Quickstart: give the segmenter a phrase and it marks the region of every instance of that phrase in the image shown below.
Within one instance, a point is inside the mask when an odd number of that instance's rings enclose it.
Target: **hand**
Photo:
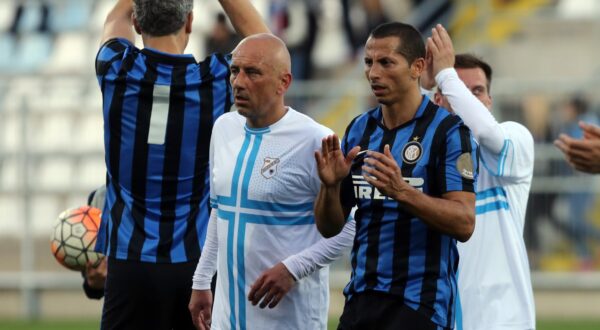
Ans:
[[[583,131],[584,135],[584,139],[595,140],[600,140],[600,127],[595,125],[581,121],[580,120],[579,125]]]
[[[589,173],[600,173],[600,127],[582,122],[580,122],[580,126],[584,131],[584,139],[576,139],[564,134],[560,134],[559,138],[554,141],[554,145],[564,153],[566,160],[571,166],[577,170]]]
[[[315,151],[315,157],[320,179],[325,186],[333,186],[341,182],[349,173],[352,161],[360,150],[360,146],[356,146],[351,150],[345,158],[340,147],[340,146],[338,137],[334,134],[322,139],[322,147],[321,151]]]
[[[262,300],[259,307],[264,308],[268,305],[269,308],[274,308],[282,299],[288,291],[292,288],[295,283],[294,279],[284,264],[280,262],[279,263],[262,273],[254,283],[248,295],[248,300],[252,302],[253,305],[257,305]]]
[[[104,289],[105,282],[107,274],[107,259],[103,258],[99,264],[95,268],[90,260],[86,263],[85,276],[86,281],[89,287],[97,290]]]
[[[365,164],[362,168],[364,177],[366,181],[376,188],[383,194],[391,198],[398,200],[401,198],[398,195],[412,187],[404,180],[399,166],[391,154],[390,147],[386,144],[384,148],[384,153],[369,151],[365,160]]]
[[[188,307],[194,324],[197,329],[202,330],[209,330],[211,325],[212,292],[209,290],[192,290],[192,295]]]
[[[427,55],[426,56],[426,60],[428,60],[428,66],[426,71],[432,76],[428,77],[433,80],[437,74],[444,69],[453,67],[455,62],[455,53],[453,47],[452,41],[446,30],[441,24],[437,24],[432,30],[432,36],[427,39],[426,46]],[[433,83],[435,87],[435,81]]]

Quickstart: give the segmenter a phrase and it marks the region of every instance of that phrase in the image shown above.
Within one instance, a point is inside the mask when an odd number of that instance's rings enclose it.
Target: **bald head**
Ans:
[[[232,56],[234,57],[254,58],[274,68],[279,73],[291,73],[291,59],[290,54],[285,44],[280,38],[268,33],[262,33],[249,36],[242,40],[232,52]]]

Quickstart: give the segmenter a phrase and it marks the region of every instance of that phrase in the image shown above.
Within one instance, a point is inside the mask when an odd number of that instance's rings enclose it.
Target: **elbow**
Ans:
[[[335,236],[340,233],[343,227],[338,228],[335,226],[320,224],[322,223],[317,222],[317,228],[318,230],[324,238],[330,238]]]
[[[472,235],[474,231],[475,227],[475,215],[473,214],[469,214],[463,223],[458,233],[456,233],[456,239],[461,242],[463,243],[468,241]]]

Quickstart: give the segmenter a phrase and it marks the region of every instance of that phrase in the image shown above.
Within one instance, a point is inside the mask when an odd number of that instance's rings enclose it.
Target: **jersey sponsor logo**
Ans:
[[[280,159],[278,158],[265,157],[263,165],[261,169],[261,175],[267,179],[271,178],[277,174],[277,169],[279,162],[280,164]]]
[[[471,155],[472,154],[467,152],[462,154],[458,157],[456,164],[456,167],[461,176],[466,179],[474,179],[474,174],[473,163]]]
[[[421,145],[418,141],[419,137],[414,137],[413,141],[408,142],[403,148],[402,154],[403,160],[405,163],[409,164],[413,164],[415,163],[421,158],[423,149]]]
[[[359,175],[352,175],[354,190],[355,198],[360,199],[390,200],[392,200],[392,198],[386,196],[382,193],[376,188],[371,185],[365,180],[363,176]],[[411,185],[413,187],[421,191],[423,190],[424,180],[423,178],[415,177],[404,177],[404,181]]]

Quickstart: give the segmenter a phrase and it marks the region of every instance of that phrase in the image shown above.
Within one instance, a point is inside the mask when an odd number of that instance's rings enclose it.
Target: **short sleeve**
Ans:
[[[534,142],[531,133],[521,124],[514,122],[504,122],[500,124],[506,138],[501,152],[498,154],[490,152],[484,148],[481,148],[481,160],[482,164],[488,172],[497,177],[518,178],[525,178],[531,176],[533,172],[534,156]]]
[[[437,181],[438,187],[438,191],[442,194],[452,191],[456,191],[475,192],[476,183],[478,171],[478,148],[477,144],[472,137],[470,130],[460,121],[448,130],[446,134],[446,143],[439,148],[438,163],[437,171],[438,175]]]
[[[111,74],[117,75],[117,70],[115,68],[115,64],[122,62],[127,49],[136,47],[131,42],[123,38],[117,38],[113,39],[110,39],[101,46],[97,54],[95,62],[96,74],[99,80],[104,77]],[[118,64],[116,67],[121,67]]]

